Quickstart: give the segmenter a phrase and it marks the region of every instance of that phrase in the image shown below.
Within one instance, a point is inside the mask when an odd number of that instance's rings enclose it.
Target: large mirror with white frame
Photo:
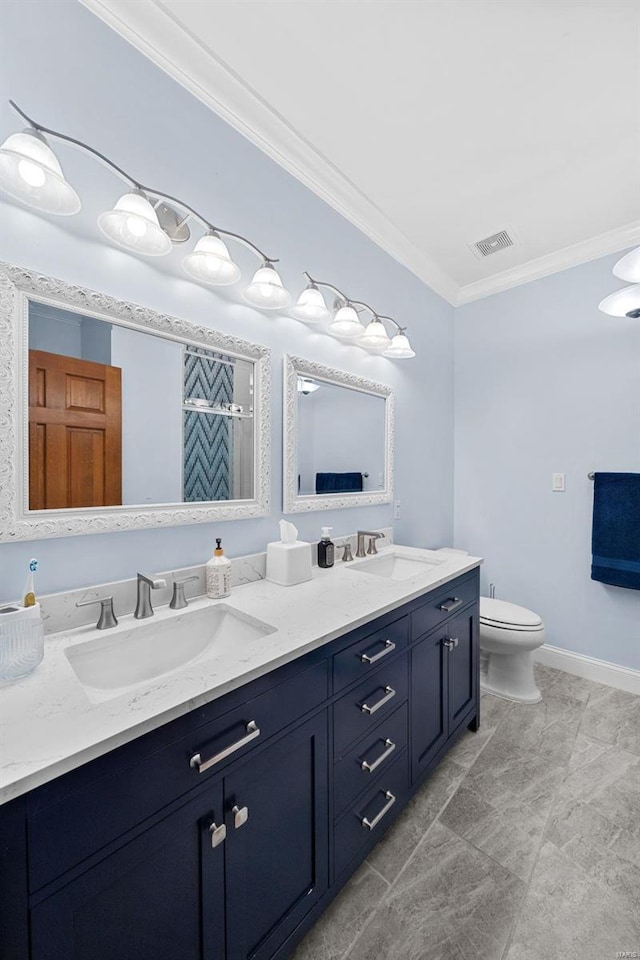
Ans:
[[[270,351],[265,347],[4,263],[0,267],[0,444],[3,450],[0,478],[0,542],[264,516],[270,510]]]
[[[393,391],[388,386],[298,357],[286,356],[284,363],[284,437],[283,510],[288,513],[388,503],[392,498],[393,460]]]

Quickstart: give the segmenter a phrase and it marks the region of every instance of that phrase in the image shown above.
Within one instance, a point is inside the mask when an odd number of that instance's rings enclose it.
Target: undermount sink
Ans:
[[[392,551],[381,555],[358,561],[347,568],[354,572],[363,573],[397,581],[404,580],[423,573],[430,566],[436,566],[445,562],[442,557],[420,556],[410,555],[397,551]]]
[[[203,608],[163,619],[156,618],[138,622],[130,628],[69,646],[64,652],[77,677],[83,685],[102,691],[111,691],[145,682],[183,667],[207,654],[214,655],[221,647],[240,646],[275,632],[275,628],[223,604]]]

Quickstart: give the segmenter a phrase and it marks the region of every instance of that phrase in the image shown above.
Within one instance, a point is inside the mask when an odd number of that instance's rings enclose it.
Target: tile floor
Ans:
[[[615,960],[619,951],[640,958],[640,697],[540,666],[535,670],[544,698],[538,705],[517,705],[483,694],[481,731],[464,735],[294,953],[294,960],[548,960]]]

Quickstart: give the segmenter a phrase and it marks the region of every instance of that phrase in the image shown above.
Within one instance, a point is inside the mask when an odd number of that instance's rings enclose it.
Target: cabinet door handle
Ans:
[[[385,686],[385,695],[379,700],[371,706],[366,703],[361,704],[361,711],[371,715],[375,714],[379,709],[392,699],[396,695],[396,691],[390,686]]]
[[[196,769],[201,773],[230,756],[235,752],[241,749],[250,742],[260,736],[261,732],[253,719],[247,723],[246,728],[247,734],[240,739],[203,762],[200,752],[190,758],[190,766]]]
[[[237,805],[233,805],[232,812],[234,815],[234,826],[236,830],[241,827],[249,820],[249,813],[247,805],[241,808]]]
[[[443,645],[450,651],[459,645],[459,638],[451,638],[443,640]]]
[[[362,826],[372,831],[396,802],[395,796],[390,790],[384,791],[384,796],[387,801],[377,815],[370,822],[366,816],[361,819]]]
[[[361,662],[368,664],[373,664],[392,652],[396,649],[395,643],[388,639],[384,639],[384,648],[378,653],[372,656],[371,657],[367,651],[360,656]]]
[[[366,759],[361,762],[361,768],[370,773],[374,771],[393,753],[396,748],[396,744],[391,739],[387,738],[383,741],[386,748],[374,762],[370,764]]]
[[[215,848],[224,842],[226,835],[226,827],[224,824],[218,825],[214,822],[212,822],[209,828],[211,839],[211,844],[212,848]]]
[[[462,599],[455,597],[450,598],[443,603],[439,605],[438,609],[443,612],[448,613],[462,605]]]

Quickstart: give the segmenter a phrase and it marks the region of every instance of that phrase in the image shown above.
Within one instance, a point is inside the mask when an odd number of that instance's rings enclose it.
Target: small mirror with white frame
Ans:
[[[270,508],[270,350],[260,345],[7,264],[0,264],[0,445],[4,451],[0,489],[0,542],[266,516]]]
[[[284,442],[283,509],[285,513],[312,511],[389,503],[392,499],[393,461],[393,392],[390,387],[343,371],[287,354],[284,360]]]

